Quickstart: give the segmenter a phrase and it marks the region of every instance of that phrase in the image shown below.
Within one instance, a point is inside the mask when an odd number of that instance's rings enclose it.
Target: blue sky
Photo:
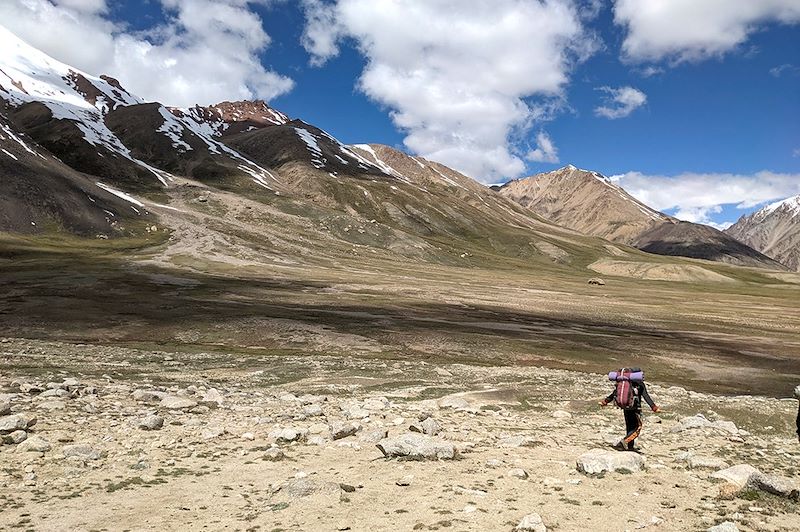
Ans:
[[[346,143],[371,142],[387,144],[444,162],[488,183],[554,169],[569,163],[616,177],[621,185],[655,207],[686,219],[723,226],[762,204],[800,192],[800,1],[740,2],[713,0],[614,0],[384,0],[150,0],[143,2],[107,2],[103,0],[10,0],[0,13],[22,37],[59,59],[93,73],[109,72],[142,96],[177,105],[261,96],[281,111],[323,128]],[[49,23],[54,31],[41,31]]]

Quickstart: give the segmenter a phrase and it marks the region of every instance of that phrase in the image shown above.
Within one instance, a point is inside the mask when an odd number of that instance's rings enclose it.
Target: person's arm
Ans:
[[[800,442],[800,406],[798,409],[798,413],[796,422],[798,439]]]
[[[605,406],[612,402],[615,398],[616,394],[616,388],[614,388],[614,389],[610,395],[605,398],[605,399],[601,400],[599,404],[602,406]]]
[[[659,409],[650,396],[647,390],[646,386],[643,381],[641,384],[641,396],[646,402],[650,407],[653,412],[657,412]]]

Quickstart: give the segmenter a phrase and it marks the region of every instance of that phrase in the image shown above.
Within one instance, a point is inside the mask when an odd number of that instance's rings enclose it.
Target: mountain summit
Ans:
[[[736,223],[725,231],[729,235],[779,261],[794,270],[800,271],[800,194],[769,205],[750,215],[741,217]]]
[[[569,165],[554,171],[512,181],[498,188],[499,193],[530,209],[542,217],[562,226],[619,243],[627,244],[651,253],[705,259],[747,266],[782,268],[777,262],[716,229],[703,225],[680,221],[651,208],[635,198],[608,178],[597,172],[581,169]]]

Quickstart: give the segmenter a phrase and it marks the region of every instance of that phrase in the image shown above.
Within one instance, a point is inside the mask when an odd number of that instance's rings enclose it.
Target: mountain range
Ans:
[[[773,203],[750,215],[744,216],[736,223],[725,231],[729,235],[773,258],[795,271],[800,271],[800,196],[795,196],[784,200]]]
[[[0,193],[0,230],[23,234],[71,234],[102,239],[148,234],[158,227],[174,240],[189,237],[197,249],[183,250],[200,258],[234,256],[238,260],[322,260],[368,252],[388,258],[403,257],[453,264],[473,264],[480,261],[506,265],[508,259],[561,264],[581,262],[585,266],[602,256],[626,254],[643,261],[642,256],[607,245],[605,239],[653,253],[714,260],[740,265],[782,269],[782,265],[732,237],[709,227],[682,222],[647,207],[601,174],[571,167],[507,183],[497,192],[444,165],[377,144],[345,145],[320,128],[281,113],[262,101],[224,102],[215,105],[174,108],[133,95],[112,77],[92,75],[58,61],[28,45],[0,25]]]
[[[729,235],[711,227],[678,220],[655,210],[636,199],[607,177],[593,171],[579,169],[570,165],[554,171],[512,181],[496,188],[499,193],[530,209],[535,213],[555,223],[581,232],[632,246],[651,253],[689,257],[723,262],[744,266],[782,268],[781,264]]]

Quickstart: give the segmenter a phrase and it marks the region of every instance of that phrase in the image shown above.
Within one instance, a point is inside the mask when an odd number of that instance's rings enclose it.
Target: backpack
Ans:
[[[636,369],[623,368],[617,372],[616,379],[616,383],[615,404],[620,408],[627,410],[635,409],[638,404],[638,387],[633,385],[632,375],[637,372]]]

